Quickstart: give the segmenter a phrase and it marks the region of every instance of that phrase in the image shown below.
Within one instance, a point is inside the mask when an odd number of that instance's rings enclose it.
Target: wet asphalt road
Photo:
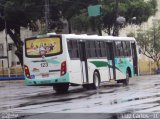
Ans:
[[[154,76],[144,76],[136,77],[130,80],[130,86],[123,86],[123,84],[118,84],[114,82],[107,83],[102,85],[100,89],[96,90],[84,90],[81,86],[75,87],[70,87],[68,94],[56,94],[52,89],[52,87],[42,87],[44,86],[36,87],[32,87],[26,86],[21,82],[0,82],[0,112],[4,113],[5,112],[12,112],[22,114],[28,114],[33,113],[28,118],[44,118],[46,113],[62,113],[64,118],[68,114],[75,113],[145,113],[151,112],[156,113],[160,113],[160,75],[156,75]],[[38,113],[45,113],[44,115],[39,115]],[[47,119],[52,116],[47,116]],[[87,117],[90,118],[94,115]],[[26,119],[28,117],[22,117]],[[100,119],[102,117],[96,117]],[[77,115],[75,114],[75,118]]]

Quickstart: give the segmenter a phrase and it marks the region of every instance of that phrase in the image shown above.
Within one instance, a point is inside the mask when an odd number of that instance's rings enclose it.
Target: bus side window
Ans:
[[[77,40],[70,40],[68,42],[67,40],[68,47],[68,51],[71,59],[72,58],[79,58],[78,44]]]
[[[126,41],[122,41],[123,50],[124,56],[127,56],[127,52]]]
[[[126,44],[126,48],[127,54],[126,52],[127,56],[131,56],[131,48],[130,41],[127,41]]]
[[[124,56],[130,56],[131,55],[130,42],[128,41],[123,41],[122,43],[124,52]]]
[[[97,56],[96,54],[97,57],[102,57],[100,44],[100,41],[96,41],[95,44],[96,42],[96,52]]]
[[[78,44],[77,40],[73,40],[72,42],[73,48],[72,52],[73,50],[73,58],[79,58],[79,55]]]
[[[69,56],[72,57],[72,47],[73,49],[72,45],[72,41],[70,40],[67,41],[68,48]]]
[[[94,57],[96,57],[96,53],[95,42],[94,41],[90,41],[90,47],[91,55],[92,59]]]
[[[87,41],[86,44],[86,50],[87,58],[91,58],[91,50],[90,41]]]
[[[101,41],[100,44],[101,49],[101,53],[102,57],[106,57],[107,55],[106,46],[105,42]]]
[[[109,43],[106,42],[106,49],[107,59],[110,60],[112,59],[112,55],[111,52],[112,54],[111,50],[112,51],[110,46]]]
[[[119,57],[123,56],[124,55],[123,52],[122,42],[121,41],[117,41],[115,42],[116,48],[116,56]]]

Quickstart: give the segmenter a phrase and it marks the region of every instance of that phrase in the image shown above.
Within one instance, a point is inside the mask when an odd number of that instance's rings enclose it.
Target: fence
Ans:
[[[23,71],[21,66],[17,66],[9,68],[5,68],[1,66],[0,67],[0,80],[13,80],[17,79],[21,80],[25,78],[24,77]]]
[[[148,60],[140,59],[139,62],[139,71],[140,75],[152,74],[156,74],[157,67],[155,62],[150,60],[146,61]]]

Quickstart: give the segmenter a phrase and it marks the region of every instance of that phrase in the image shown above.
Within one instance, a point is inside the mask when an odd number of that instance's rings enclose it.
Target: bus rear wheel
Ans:
[[[93,77],[93,81],[92,88],[94,89],[98,89],[100,86],[100,77],[98,72],[94,72]]]
[[[65,83],[63,84],[57,84],[53,85],[53,89],[55,90],[57,94],[60,94],[67,93],[67,92],[69,88],[69,83]]]
[[[123,84],[126,86],[129,85],[129,71],[126,71],[126,78],[127,79],[123,80]]]

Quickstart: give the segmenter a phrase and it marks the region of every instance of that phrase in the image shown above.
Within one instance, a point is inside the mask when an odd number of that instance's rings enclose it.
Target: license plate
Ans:
[[[49,74],[42,74],[42,78],[49,77]]]

